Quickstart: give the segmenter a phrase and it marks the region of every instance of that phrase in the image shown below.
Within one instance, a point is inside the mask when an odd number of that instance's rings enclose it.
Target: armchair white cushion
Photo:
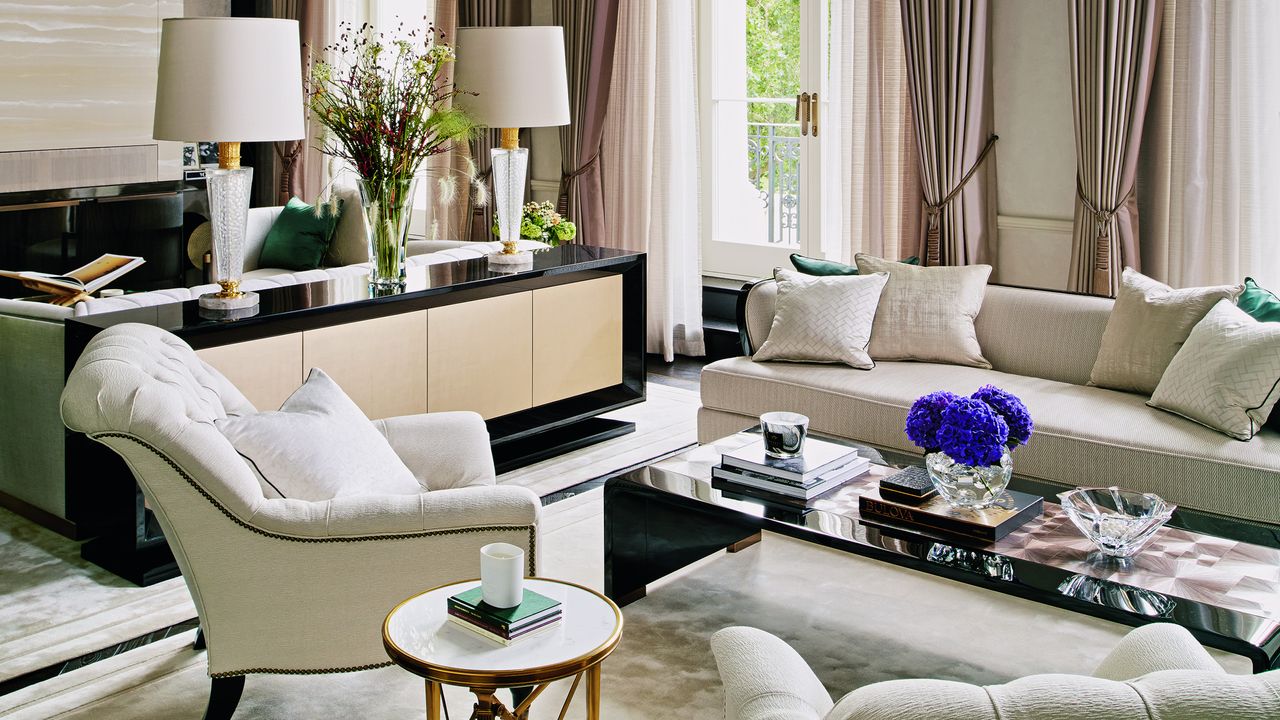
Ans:
[[[315,502],[266,498],[253,473],[214,424],[218,420],[257,412],[237,389],[176,336],[148,325],[126,324],[105,330],[91,341],[67,379],[60,406],[65,425],[111,447],[127,461],[169,542],[195,603],[208,650],[208,673],[217,680],[261,672],[308,673],[359,670],[388,664],[378,629],[387,612],[398,602],[424,589],[478,575],[478,547],[491,542],[508,542],[527,550],[530,574],[536,574],[539,498],[526,488],[494,486],[493,464],[482,420],[468,413],[393,418],[376,424],[413,474],[433,490],[409,495],[356,495]],[[435,442],[414,442],[419,432],[440,430]]]
[[[1032,675],[1002,685],[980,686],[957,682],[925,679],[897,680],[872,684],[850,692],[834,704],[812,671],[785,642],[759,629],[740,627],[727,628],[715,634],[711,641],[724,686],[726,720],[1055,720],[1196,720],[1207,718],[1258,720],[1280,717],[1280,670],[1245,677],[1226,674],[1183,627],[1167,624],[1153,624],[1132,630],[1097,670],[1094,677],[1059,674]]]

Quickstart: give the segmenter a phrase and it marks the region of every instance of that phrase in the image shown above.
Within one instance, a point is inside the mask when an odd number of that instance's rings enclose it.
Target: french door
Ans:
[[[703,269],[705,274],[744,278],[767,276],[775,266],[789,266],[788,254],[820,255],[821,235],[821,186],[823,175],[820,138],[827,115],[828,0],[710,0],[699,3],[699,89],[702,126],[702,189],[705,210],[702,231]]]

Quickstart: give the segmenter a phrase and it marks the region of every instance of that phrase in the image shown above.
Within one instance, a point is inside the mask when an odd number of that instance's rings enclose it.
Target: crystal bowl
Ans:
[[[1118,558],[1129,558],[1136,554],[1171,517],[1176,507],[1154,494],[1128,491],[1112,486],[1108,488],[1078,488],[1059,495],[1062,507],[1076,527],[1105,555]]]

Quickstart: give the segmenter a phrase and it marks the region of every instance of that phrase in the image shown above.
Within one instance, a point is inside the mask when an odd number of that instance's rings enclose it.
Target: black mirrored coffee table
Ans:
[[[1172,622],[1189,629],[1202,644],[1249,658],[1256,672],[1280,667],[1280,533],[1277,529],[1182,509],[1129,564],[1091,560],[1094,548],[1071,523],[1056,502],[1057,487],[1016,476],[1010,488],[1045,496],[1044,514],[999,541],[989,544],[868,523],[858,515],[858,496],[877,485],[879,478],[923,461],[918,457],[874,449],[835,438],[823,438],[855,447],[872,461],[871,471],[833,491],[799,506],[713,489],[710,471],[724,453],[759,438],[755,429],[691,449],[607,480],[604,492],[605,558],[605,593],[621,606],[644,596],[647,585],[706,556],[727,549],[734,552],[756,542],[764,530],[1100,618],[1136,626],[1153,622]]]

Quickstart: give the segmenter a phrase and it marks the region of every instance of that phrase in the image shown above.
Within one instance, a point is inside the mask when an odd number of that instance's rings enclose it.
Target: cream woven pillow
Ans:
[[[889,277],[876,312],[869,351],[875,360],[899,360],[931,362],[990,368],[977,339],[974,324],[985,296],[986,285],[992,269],[989,265],[918,267],[858,253],[854,258],[860,273],[889,272]]]
[[[287,399],[279,410],[225,418],[214,423],[257,475],[266,496],[318,501],[349,495],[417,494],[425,491],[386,440],[355,403],[320,368],[312,368],[307,381]]]
[[[1125,268],[1120,289],[1104,332],[1098,357],[1091,372],[1090,385],[1150,395],[1154,392],[1164,372],[1196,324],[1222,299],[1234,300],[1243,289],[1243,285],[1174,289],[1130,268]]]
[[[1219,301],[1195,327],[1164,373],[1148,405],[1175,413],[1240,440],[1250,440],[1265,422],[1280,396],[1280,323],[1259,322],[1227,300]]]
[[[811,276],[780,268],[775,271],[778,290],[774,319],[767,339],[751,359],[758,361],[781,360],[808,362],[843,363],[858,369],[872,369],[874,364],[866,349],[870,340],[877,304],[888,277],[885,273],[863,274],[855,276]]]

